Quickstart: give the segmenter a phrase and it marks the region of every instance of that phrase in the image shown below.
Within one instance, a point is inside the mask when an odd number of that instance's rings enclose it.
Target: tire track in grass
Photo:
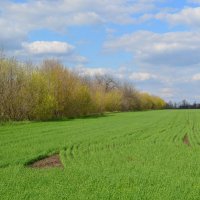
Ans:
[[[198,142],[197,129],[196,127],[197,123],[196,119],[196,114],[194,110],[187,110],[186,112],[185,110],[184,118],[182,122],[179,123],[184,124],[184,127],[180,133],[181,139],[179,136],[181,143],[189,147],[194,147],[196,146]]]
[[[183,118],[180,112],[179,112],[172,118],[171,123],[171,125],[169,127],[166,139],[166,141],[172,144],[182,144],[182,139],[185,134],[185,130],[184,117]]]
[[[195,126],[196,128],[196,119],[195,110],[190,111],[192,110],[188,111],[188,116],[187,114],[188,119],[187,119],[188,135],[188,139],[191,147],[192,146],[194,147],[197,146],[197,141],[196,130]]]
[[[91,135],[89,144],[85,142],[88,140],[84,140],[82,144],[78,143],[74,143],[75,139],[74,138],[65,145],[68,147],[63,148],[60,152],[60,157],[65,166],[69,165],[76,162],[81,156],[85,156],[96,152],[103,151],[115,151],[120,148],[124,148],[137,142],[138,140],[144,142],[144,143],[149,142],[161,143],[166,141],[172,143],[181,142],[183,145],[183,137],[186,133],[190,133],[187,136],[188,138],[193,137],[193,144],[191,145],[197,144],[197,137],[200,137],[197,133],[197,128],[199,131],[199,125],[198,127],[195,119],[195,123],[191,125],[190,120],[194,121],[194,118],[190,118],[190,116],[186,117],[181,117],[181,114],[178,114],[166,119],[163,116],[151,121],[151,122],[144,125],[141,122],[140,126],[136,126],[135,130],[130,131],[131,125],[128,130],[128,125],[124,133],[118,133],[123,129],[118,127],[118,128],[114,128],[114,131],[110,130],[106,130],[106,134],[100,132],[105,128],[101,127],[101,131],[98,130],[98,134],[99,134],[103,135],[97,139],[92,139],[92,132],[86,136]],[[187,125],[183,124],[189,119],[188,124],[189,122],[189,127],[187,130]],[[65,135],[64,131],[61,135]],[[97,134],[94,134],[93,136],[94,138]],[[53,141],[56,136],[53,137]],[[87,129],[84,129],[85,132]],[[117,130],[119,128],[118,132]]]
[[[156,119],[158,120],[154,122],[154,121],[150,123],[149,124],[145,129],[141,129],[143,130],[143,133],[138,139],[146,141],[146,140],[152,143],[152,142],[155,143],[157,142],[154,140],[158,139],[158,135],[160,135],[156,132],[158,132],[158,125],[161,125],[162,124],[163,120],[163,118],[158,118],[160,119]],[[159,129],[161,128],[163,130],[165,126],[162,125],[163,126],[159,127]]]
[[[169,138],[171,138],[170,131],[174,125],[175,123],[173,119],[173,118],[169,120],[165,120],[165,122],[161,121],[163,122],[158,123],[156,123],[160,125],[161,124],[163,125],[159,127],[159,130],[158,127],[156,127],[154,135],[153,141],[152,141],[154,144],[166,141]]]
[[[175,133],[175,134],[172,140],[173,143],[178,145],[182,145],[183,141],[182,143],[183,138],[187,131],[186,130],[186,126],[181,126],[178,128],[177,126],[177,129],[171,131]]]
[[[110,151],[114,151],[120,148],[122,148],[129,145],[132,145],[133,140],[129,140],[125,139],[121,141],[119,140],[115,142],[114,142],[111,140],[106,143],[104,142],[106,141],[102,141],[91,143],[81,145],[77,145],[79,147],[77,148],[76,147],[76,145],[73,145],[72,145],[65,150],[61,151],[62,159],[64,160],[63,162],[66,167],[67,163],[67,162],[71,162],[69,164],[73,162],[77,159],[78,161],[80,156],[80,158],[82,158],[86,156],[92,155],[94,153],[101,152],[109,150]],[[74,149],[77,149],[78,149],[78,153],[76,153],[76,159],[73,158],[75,158],[74,151]],[[73,153],[73,157],[72,155]]]
[[[178,129],[181,128],[179,124],[180,119],[181,117],[179,113],[176,113],[171,119],[168,126],[167,133],[165,135],[165,141],[169,143],[173,144],[177,137],[178,137],[179,133]]]
[[[183,131],[184,131],[185,127],[184,123],[184,119],[180,113],[176,113],[170,121],[166,123],[165,129],[161,129],[156,135],[158,136],[155,139],[155,143],[159,142],[163,142],[176,143],[182,143],[183,136],[185,135]]]
[[[180,117],[178,121],[177,119],[177,124],[180,125],[176,128],[178,129],[173,130],[176,134],[177,135],[174,141],[172,141],[176,144],[182,145],[189,144],[189,138],[188,134],[190,131],[188,125],[188,113],[187,113],[183,115],[181,114],[183,113],[180,113]]]
[[[171,139],[170,141],[174,144],[178,144],[180,143],[180,139],[181,139],[183,134],[182,133],[185,128],[184,125],[183,125],[180,123],[182,120],[180,117],[178,121],[177,119],[176,126],[173,127],[170,131],[171,135]]]
[[[42,167],[43,163],[41,162],[47,162],[48,165],[48,159],[50,159],[50,166],[51,164],[51,159],[53,163],[55,161],[55,163],[54,164],[58,166],[59,167],[65,167],[70,164],[75,160],[76,153],[77,155],[78,153],[78,149],[80,148],[80,144],[71,144],[67,146],[62,148],[62,150],[56,151],[49,151],[48,153],[42,154],[33,159],[30,160],[25,163],[24,166],[29,166],[36,167],[40,168],[40,164]],[[76,152],[75,154],[75,150],[76,148]],[[60,159],[60,164],[59,162]]]
[[[196,116],[197,122],[196,128],[197,142],[198,147],[200,144],[200,122],[198,120],[198,116]]]
[[[198,133],[200,132],[199,128],[199,124],[198,119],[197,112],[194,112],[193,116],[193,120],[192,118],[193,122],[192,131],[194,136],[195,144],[195,146],[199,146],[199,134]]]

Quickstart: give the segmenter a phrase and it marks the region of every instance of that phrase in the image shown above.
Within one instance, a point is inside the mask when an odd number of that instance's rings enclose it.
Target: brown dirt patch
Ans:
[[[55,167],[59,168],[63,168],[63,165],[60,159],[59,154],[55,154],[55,155],[50,156],[37,161],[29,165],[29,167],[34,168],[51,168]]]
[[[188,146],[191,146],[188,135],[186,134],[183,139],[183,143]]]

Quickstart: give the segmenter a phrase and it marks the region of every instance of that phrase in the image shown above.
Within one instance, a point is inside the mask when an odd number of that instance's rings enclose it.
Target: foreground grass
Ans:
[[[190,199],[199,199],[200,193],[200,134],[200,111],[194,110],[186,110],[174,111],[169,110],[165,111],[155,111],[131,113],[127,113],[109,114],[103,117],[71,120],[67,121],[26,123],[0,126],[0,199],[32,199],[36,200],[49,199],[71,199],[75,200],[82,199],[149,199],[155,200],[160,199],[175,199],[179,200]],[[64,169],[53,168],[49,169],[32,169],[24,167],[26,164],[41,157],[55,153],[59,152],[63,163],[65,167]],[[190,146],[183,143],[183,139],[186,133],[189,139]]]

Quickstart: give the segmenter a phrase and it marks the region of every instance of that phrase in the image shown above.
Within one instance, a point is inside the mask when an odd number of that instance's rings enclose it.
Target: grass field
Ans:
[[[155,111],[128,113],[107,114],[103,117],[79,119],[65,121],[47,122],[14,123],[0,126],[0,199],[4,200],[25,199],[43,200],[47,199],[51,200],[70,199],[76,200],[83,199],[111,199],[115,200],[119,199],[154,200],[162,199],[167,200],[181,200],[200,199],[200,111],[196,110],[167,110],[165,111]],[[65,168],[32,169],[25,165],[32,161],[58,152]]]

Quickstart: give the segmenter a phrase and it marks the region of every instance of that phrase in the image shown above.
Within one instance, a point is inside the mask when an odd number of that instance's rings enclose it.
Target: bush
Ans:
[[[106,111],[131,111],[140,110],[161,109],[165,107],[165,103],[161,98],[137,91],[131,84],[121,84],[108,75],[92,77],[91,78],[81,77],[69,70],[57,61],[55,60],[46,60],[38,67],[27,64],[22,64],[14,59],[2,58],[0,60],[0,121],[13,120],[43,120],[56,119],[66,117],[71,117],[82,116],[92,114],[102,113]]]

